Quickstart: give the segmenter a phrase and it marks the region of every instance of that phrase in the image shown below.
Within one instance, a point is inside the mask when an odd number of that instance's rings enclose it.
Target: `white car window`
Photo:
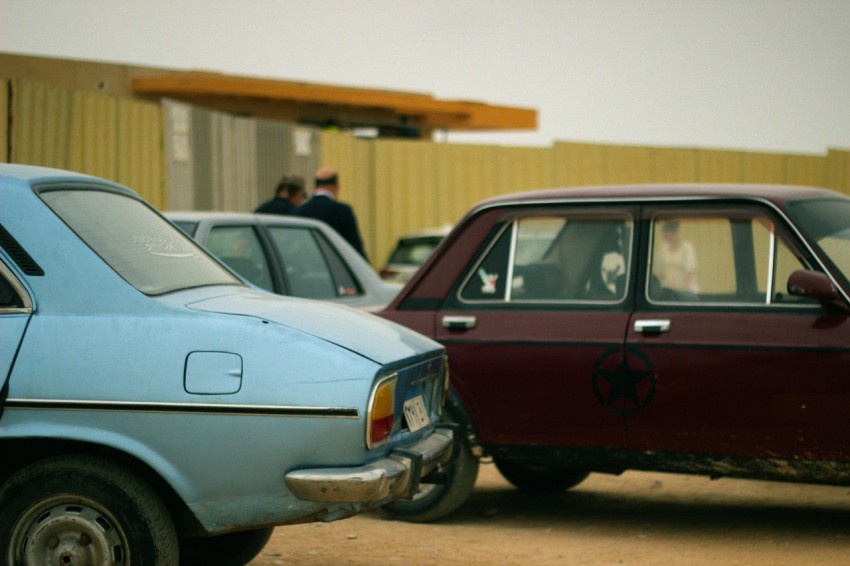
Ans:
[[[274,291],[270,267],[256,232],[252,226],[214,226],[210,231],[205,246],[214,254],[235,271],[252,283],[268,291]]]

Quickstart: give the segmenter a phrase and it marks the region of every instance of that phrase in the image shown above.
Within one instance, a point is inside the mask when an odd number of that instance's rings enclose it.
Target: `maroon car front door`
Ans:
[[[652,386],[651,401],[627,420],[628,447],[653,454],[701,454],[719,458],[752,456],[788,460],[849,460],[850,452],[844,429],[850,372],[850,324],[844,314],[828,312],[817,303],[789,296],[786,291],[787,277],[796,269],[815,268],[813,259],[772,210],[738,203],[728,205],[659,207],[646,211],[647,241],[635,315],[628,326],[627,350],[642,363]]]
[[[453,385],[463,399],[481,441],[486,445],[624,448],[624,398],[609,385],[619,366],[631,307],[630,285],[633,232],[633,210],[628,207],[599,208],[589,205],[551,208],[507,214],[474,259],[437,314],[436,338],[447,346]]]

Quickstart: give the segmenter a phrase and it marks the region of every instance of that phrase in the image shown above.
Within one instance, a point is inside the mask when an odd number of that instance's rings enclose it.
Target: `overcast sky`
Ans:
[[[458,99],[538,109],[539,125],[537,132],[451,135],[449,140],[514,145],[549,145],[556,140],[624,144],[726,148],[823,154],[829,148],[850,149],[850,0],[165,0],[0,0],[0,51],[153,66],[428,93],[442,99]]]

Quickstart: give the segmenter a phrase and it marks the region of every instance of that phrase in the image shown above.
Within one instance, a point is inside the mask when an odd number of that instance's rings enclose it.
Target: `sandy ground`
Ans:
[[[381,511],[332,523],[312,524],[278,528],[264,551],[250,564],[254,566],[293,565],[527,565],[763,565],[850,565],[850,488],[775,483],[634,472],[628,472],[619,477],[594,474],[576,488],[556,496],[527,495],[516,490],[501,477],[493,465],[482,465],[476,488],[467,504],[452,516],[434,524],[412,524],[391,520]]]

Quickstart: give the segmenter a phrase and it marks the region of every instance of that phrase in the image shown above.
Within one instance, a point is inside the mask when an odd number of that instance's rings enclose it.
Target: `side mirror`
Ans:
[[[793,296],[803,297],[816,299],[823,303],[832,303],[839,300],[839,295],[831,281],[825,274],[818,272],[807,270],[797,270],[790,275],[787,284],[788,293]]]

